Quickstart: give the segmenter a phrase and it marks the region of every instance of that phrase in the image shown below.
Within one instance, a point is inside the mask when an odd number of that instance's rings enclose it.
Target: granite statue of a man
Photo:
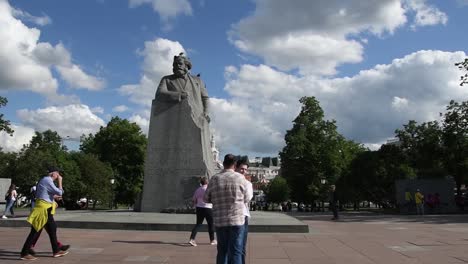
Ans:
[[[192,65],[188,58],[181,53],[179,56],[174,56],[173,67],[173,75],[164,76],[161,80],[156,93],[156,101],[179,103],[186,99],[192,110],[192,116],[196,119],[199,117],[204,117],[209,123],[208,108],[208,96],[205,85],[199,77],[190,75],[189,71],[191,70]]]
[[[173,67],[173,74],[162,77],[156,92],[156,96],[152,103],[152,107],[149,132],[143,191],[140,204],[137,203],[136,210],[154,212],[183,209],[190,203],[192,193],[198,186],[198,179],[202,176],[211,176],[214,169],[214,163],[210,147],[210,139],[208,107],[209,97],[204,82],[197,76],[191,76],[190,71],[192,64],[182,53],[178,56],[174,56]]]

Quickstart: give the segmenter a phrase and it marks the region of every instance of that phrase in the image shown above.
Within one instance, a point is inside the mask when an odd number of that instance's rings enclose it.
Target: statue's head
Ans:
[[[192,65],[190,61],[187,57],[185,57],[183,53],[180,53],[179,56],[174,56],[173,67],[173,73],[180,76],[185,75],[192,67]]]

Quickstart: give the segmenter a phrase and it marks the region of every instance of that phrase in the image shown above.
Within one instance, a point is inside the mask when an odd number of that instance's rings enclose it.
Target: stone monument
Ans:
[[[186,208],[191,205],[191,198],[194,192],[199,185],[199,177],[212,175],[215,168],[210,146],[210,138],[208,108],[208,96],[205,85],[199,77],[190,75],[191,63],[182,53],[178,56],[174,56],[173,74],[162,78],[156,92],[155,98],[152,102],[151,114],[148,137],[148,142],[143,190],[141,197],[140,204],[137,203],[135,210],[145,212],[159,212],[174,209]]]

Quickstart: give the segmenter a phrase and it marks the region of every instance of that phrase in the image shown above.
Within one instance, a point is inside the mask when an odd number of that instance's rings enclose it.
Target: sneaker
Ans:
[[[28,255],[21,256],[20,259],[22,260],[26,260],[30,261],[38,259],[37,258],[30,254],[26,254]]]
[[[218,245],[217,240],[214,240],[210,242],[210,245],[217,245],[217,243]]]
[[[59,250],[63,251],[67,251],[70,247],[70,245],[63,245],[59,247]]]
[[[55,258],[64,256],[68,254],[70,252],[66,251],[63,251],[61,250],[57,252],[58,253],[53,254],[54,259]]]
[[[190,239],[188,243],[193,246],[196,247],[197,245],[196,241],[192,239]]]
[[[29,254],[33,256],[37,255],[36,254],[36,252],[32,249],[34,248],[30,248],[28,251]]]
[[[4,219],[8,219],[8,217],[4,215],[3,214],[1,218]]]

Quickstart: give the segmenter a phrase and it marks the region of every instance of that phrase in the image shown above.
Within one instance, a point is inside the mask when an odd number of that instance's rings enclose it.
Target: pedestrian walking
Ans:
[[[335,185],[331,185],[330,188],[329,203],[330,209],[331,209],[333,213],[333,218],[330,220],[339,220],[338,209],[338,199]]]
[[[424,195],[420,192],[420,188],[419,190],[418,188],[415,194],[415,197],[416,211],[418,215],[424,215]]]
[[[54,195],[63,196],[62,176],[60,174],[60,169],[56,167],[49,167],[48,170],[49,174],[45,176],[38,182],[36,192],[36,202],[35,206],[27,220],[31,225],[31,229],[22,249],[20,258],[23,260],[36,260],[37,258],[30,253],[30,250],[37,234],[44,229],[48,233],[52,248],[52,253],[54,258],[63,256],[69,253],[60,249],[57,242],[57,226],[53,216],[55,213],[56,206],[54,204]],[[58,187],[54,185],[54,181],[57,181]]]
[[[206,191],[208,183],[207,177],[203,177],[199,180],[201,185],[195,192],[192,199],[194,204],[196,207],[196,224],[192,230],[190,237],[189,244],[193,246],[198,246],[195,240],[198,230],[202,224],[205,219],[208,225],[208,230],[210,242],[211,245],[217,245],[217,242],[214,237],[214,228],[213,221],[212,204],[204,202],[204,195]]]
[[[2,219],[6,219],[8,218],[6,215],[9,211],[12,217],[14,217],[15,216],[14,211],[14,206],[16,202],[17,197],[16,186],[15,184],[11,184],[5,196],[6,203],[5,210],[2,216]]]

